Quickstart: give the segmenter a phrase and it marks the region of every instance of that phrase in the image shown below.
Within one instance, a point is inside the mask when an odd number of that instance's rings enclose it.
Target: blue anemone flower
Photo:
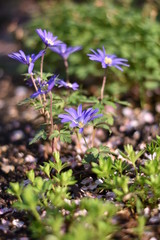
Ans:
[[[28,73],[31,74],[33,70],[35,61],[42,56],[45,52],[45,50],[41,50],[37,55],[33,54],[29,55],[25,55],[25,53],[21,50],[20,49],[18,53],[14,53],[8,54],[9,57],[18,61],[22,63],[23,64],[28,65]]]
[[[59,88],[63,87],[71,89],[75,91],[78,90],[79,86],[76,82],[74,83],[66,82],[62,80],[59,80],[58,82],[58,86]]]
[[[129,67],[129,65],[125,63],[129,61],[126,59],[121,58],[117,58],[117,56],[116,55],[112,55],[106,54],[106,52],[104,47],[103,45],[103,50],[99,49],[97,49],[97,52],[92,49],[90,50],[94,53],[92,54],[86,54],[88,55],[90,60],[94,61],[101,62],[102,68],[107,68],[109,65],[109,67],[113,66],[121,71],[123,71],[123,69],[118,65],[120,65],[124,66]]]
[[[63,59],[68,59],[69,55],[73,53],[82,49],[82,47],[80,46],[70,47],[66,47],[68,46],[64,43],[63,42],[60,46],[54,47],[55,46],[49,48],[54,52],[55,52],[60,55]]]
[[[63,43],[59,40],[56,39],[59,37],[55,36],[52,36],[54,35],[50,32],[45,31],[47,30],[37,29],[36,30],[36,31],[39,36],[42,40],[43,42],[46,46],[47,47],[51,47],[55,46],[55,47],[60,45],[61,44]]]
[[[58,117],[62,119],[61,121],[62,123],[69,122],[70,122],[70,126],[71,128],[75,128],[75,127],[79,128],[79,133],[82,133],[84,129],[84,126],[88,124],[88,123],[96,118],[98,118],[102,116],[102,114],[95,115],[99,110],[100,109],[96,109],[90,108],[86,110],[82,111],[82,105],[80,104],[77,109],[77,112],[76,110],[72,108],[66,109],[64,110],[69,114],[60,114]]]
[[[46,81],[42,83],[41,84],[40,88],[38,88],[38,91],[34,93],[29,97],[34,98],[35,98],[40,95],[42,94],[46,94],[52,90],[52,89],[55,85],[57,77],[57,75],[55,75],[51,77],[47,83]]]

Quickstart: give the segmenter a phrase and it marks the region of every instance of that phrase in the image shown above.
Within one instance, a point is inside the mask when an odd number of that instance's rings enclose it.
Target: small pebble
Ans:
[[[88,189],[93,190],[97,188],[97,184],[95,183],[93,183],[89,185],[88,188]]]
[[[106,193],[106,199],[110,200],[114,200],[116,196],[114,192],[109,191],[109,192]]]
[[[140,125],[139,124],[137,120],[134,120],[130,121],[130,125],[132,128],[136,128]]]
[[[6,173],[8,174],[10,171],[14,171],[15,169],[16,168],[12,165],[8,165],[2,164],[1,166],[1,170]]]
[[[125,117],[132,118],[133,116],[133,110],[131,108],[127,107],[126,107],[122,109],[122,113]]]
[[[4,214],[12,211],[12,209],[10,208],[5,207],[5,208],[0,209],[0,215],[3,215]]]
[[[145,207],[147,208],[144,208],[144,214],[145,216],[149,216],[150,212],[150,211],[149,207]]]
[[[93,178],[92,177],[88,177],[84,179],[81,181],[81,184],[85,185],[90,183],[93,182]]]
[[[97,129],[96,134],[96,136],[99,140],[104,141],[106,140],[106,135],[103,129]]]
[[[29,163],[33,163],[37,161],[37,159],[31,155],[27,155],[24,160],[25,160],[25,162]]]
[[[13,118],[17,117],[19,114],[17,108],[12,106],[9,106],[8,109],[8,115]]]
[[[93,131],[93,127],[91,126],[87,126],[84,130],[84,135],[91,135]]]
[[[135,131],[137,132],[134,132],[133,137],[135,140],[139,140],[140,136],[140,132],[139,131]]]
[[[20,98],[24,98],[27,94],[28,93],[28,89],[27,88],[23,86],[20,86],[15,89],[15,93],[16,97]]]
[[[103,183],[103,180],[102,179],[98,179],[94,182],[98,185],[99,185]]]
[[[4,232],[6,234],[8,231],[9,230],[9,226],[7,225],[0,225],[0,230]]]
[[[19,220],[20,219],[14,219],[12,222],[12,224],[18,228],[21,228],[24,224],[24,222]]]
[[[154,117],[152,113],[145,110],[141,110],[143,111],[139,114],[139,121],[144,124],[145,123],[151,124],[154,123]]]
[[[22,130],[17,130],[13,131],[10,137],[11,141],[14,142],[24,139],[25,136]]]
[[[23,152],[18,152],[18,157],[21,158],[25,155],[24,154]]]
[[[151,217],[149,220],[149,223],[152,224],[156,224],[160,222],[160,220],[159,216],[153,216],[155,217]]]

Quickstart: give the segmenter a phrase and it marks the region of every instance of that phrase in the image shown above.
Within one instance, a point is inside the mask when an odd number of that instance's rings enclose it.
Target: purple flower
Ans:
[[[25,54],[21,49],[18,53],[14,53],[8,54],[9,57],[14,59],[22,63],[23,64],[28,65],[28,73],[32,74],[30,73],[32,73],[35,61],[42,56],[45,52],[44,50],[41,50],[37,55],[33,54],[29,55],[25,55]]]
[[[59,87],[58,85],[59,88],[63,87],[73,89],[74,91],[78,90],[79,85],[75,82],[76,83],[71,84],[73,83],[66,82],[62,80],[59,80],[58,83]]]
[[[61,122],[63,123],[68,122],[72,123],[70,125],[70,127],[74,128],[77,127],[79,128],[79,133],[82,133],[84,129],[84,126],[88,124],[88,123],[96,118],[103,116],[102,115],[102,114],[95,115],[99,110],[100,109],[96,109],[90,108],[86,110],[82,111],[82,105],[79,105],[77,109],[77,112],[76,110],[72,108],[66,109],[64,110],[69,114],[60,114],[58,117],[62,119]]]
[[[57,75],[55,75],[51,77],[48,82],[43,82],[37,92],[33,93],[30,97],[32,98],[36,98],[38,96],[42,94],[46,94],[51,91],[54,86],[55,86]]]
[[[126,59],[121,58],[117,58],[117,56],[115,55],[110,55],[106,54],[106,52],[104,47],[103,45],[103,50],[99,49],[97,49],[97,52],[92,49],[90,50],[94,53],[92,54],[86,54],[88,55],[90,60],[94,61],[101,62],[102,66],[102,68],[107,68],[109,65],[109,67],[113,66],[121,71],[123,71],[123,70],[119,65],[125,66],[129,67],[129,65],[125,63],[129,61]]]
[[[54,35],[50,32],[45,31],[47,30],[37,29],[36,30],[36,31],[39,36],[42,40],[46,46],[47,47],[51,47],[55,46],[55,47],[61,44],[62,42],[59,40],[56,39],[59,37],[55,36],[52,36]]]
[[[82,49],[82,48],[81,46],[71,47],[66,47],[68,46],[64,43],[59,46],[57,47],[50,47],[50,49],[60,55],[63,59],[67,59],[69,56],[71,54]]]

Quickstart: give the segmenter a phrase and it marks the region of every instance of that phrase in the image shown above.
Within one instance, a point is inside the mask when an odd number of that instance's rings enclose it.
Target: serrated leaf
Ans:
[[[18,103],[19,106],[21,106],[29,103],[33,101],[31,98],[27,98],[23,100]]]
[[[44,129],[42,129],[38,131],[34,137],[29,143],[30,146],[31,144],[35,143],[41,139],[46,140],[47,139],[47,135]]]
[[[109,147],[101,145],[99,148],[99,151],[102,152],[110,152],[110,151]]]
[[[106,124],[101,124],[97,125],[98,128],[102,128],[109,131],[111,134],[111,130],[110,127]]]
[[[99,150],[96,148],[94,147],[89,149],[88,148],[87,153],[92,153],[94,157],[97,157],[99,153]]]
[[[117,108],[116,104],[113,102],[106,99],[103,99],[102,103],[104,103],[109,106],[112,106],[115,110]]]
[[[54,138],[59,136],[60,132],[58,130],[54,130],[54,132],[50,135],[49,139],[52,140]]]
[[[70,131],[64,130],[60,130],[60,141],[64,142],[71,143],[71,135]]]

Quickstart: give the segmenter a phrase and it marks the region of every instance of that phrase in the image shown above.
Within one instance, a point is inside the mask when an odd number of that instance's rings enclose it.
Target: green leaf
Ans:
[[[94,157],[97,157],[99,153],[99,150],[97,148],[93,147],[93,148],[88,149],[86,153],[92,153]]]
[[[47,135],[44,129],[40,129],[35,135],[33,139],[29,142],[29,145],[33,144],[34,143],[35,143],[41,139],[46,140],[47,139]]]
[[[50,135],[49,139],[52,140],[54,138],[59,136],[60,132],[58,130],[54,130],[54,132]]]
[[[31,170],[27,173],[27,175],[28,179],[33,183],[34,183],[35,177],[35,173],[33,169]]]
[[[19,106],[25,105],[31,103],[29,102],[33,102],[34,101],[30,98],[27,98],[23,100],[18,103]]]
[[[25,207],[31,208],[29,209],[36,208],[38,201],[38,194],[37,196],[32,186],[31,185],[27,185],[24,189],[22,193],[22,196],[23,204],[27,206]]]
[[[9,194],[17,196],[17,197],[21,195],[23,187],[22,185],[17,182],[13,183],[14,182],[10,182],[9,186],[9,190],[8,188],[7,191]]]
[[[40,166],[41,170],[50,178],[50,175],[51,167],[50,163],[44,162],[44,166]]]
[[[71,143],[71,135],[70,131],[64,130],[60,130],[60,141],[64,142]]]

